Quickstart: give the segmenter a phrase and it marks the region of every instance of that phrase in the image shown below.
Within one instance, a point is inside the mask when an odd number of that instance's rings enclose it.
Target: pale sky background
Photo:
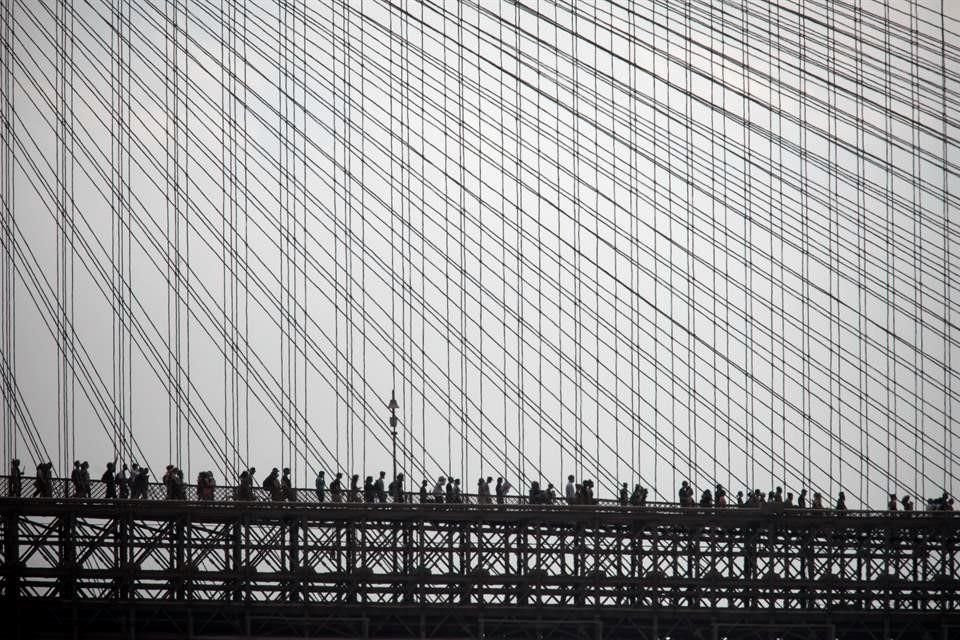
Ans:
[[[399,466],[415,480],[452,472],[472,491],[479,474],[557,483],[569,473],[596,478],[605,497],[619,481],[639,482],[672,499],[683,478],[698,487],[817,489],[882,509],[887,492],[929,495],[956,488],[960,349],[957,268],[960,251],[960,3],[919,1],[617,2],[349,2],[25,0],[15,3],[4,95],[13,107],[12,152],[4,154],[4,202],[12,202],[14,296],[4,287],[3,354],[15,372],[16,405],[8,399],[1,456],[19,455],[31,472],[37,455],[50,457],[61,471],[72,459],[144,461],[158,472],[171,460],[193,477],[204,468],[223,477],[244,465],[292,467],[300,484],[310,484],[318,468],[370,474],[390,469],[387,400],[395,387],[400,405]]]

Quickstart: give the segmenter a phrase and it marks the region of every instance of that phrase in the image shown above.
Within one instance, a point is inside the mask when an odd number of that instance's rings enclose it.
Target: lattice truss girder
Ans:
[[[187,510],[180,516],[152,516],[128,510],[107,518],[66,511],[48,516],[10,514],[4,521],[3,589],[21,598],[126,599],[168,601],[301,601],[332,603],[556,606],[701,607],[787,607],[805,609],[855,608],[948,611],[959,605],[960,532],[952,519],[856,517],[728,519],[684,524],[655,520],[630,522],[589,519],[574,523],[553,520],[467,519],[439,515],[365,513],[321,515],[304,512],[278,516],[206,514]]]

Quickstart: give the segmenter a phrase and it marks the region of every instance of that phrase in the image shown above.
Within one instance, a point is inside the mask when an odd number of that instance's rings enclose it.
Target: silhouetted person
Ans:
[[[236,499],[242,501],[250,501],[252,498],[252,489],[253,489],[251,477],[248,469],[241,472],[239,479],[239,485],[237,489]]]
[[[548,483],[548,485],[545,494],[545,498],[546,504],[550,505],[554,505],[557,501],[557,495],[555,487],[552,483]]]
[[[485,485],[483,477],[479,477],[477,485],[477,504],[485,504],[490,501],[489,490],[488,488],[486,493],[488,494],[484,495]]]
[[[196,496],[198,500],[207,501],[212,500],[214,496],[214,482],[212,472],[208,471],[199,471],[196,482]]]
[[[83,497],[89,498],[91,495],[91,486],[89,470],[89,464],[87,461],[83,461],[80,468],[80,476],[81,488]]]
[[[385,503],[387,500],[387,496],[385,476],[385,472],[381,471],[374,485],[376,500],[378,502]]]
[[[640,488],[640,506],[645,507],[647,503],[648,491],[646,488]]]
[[[912,500],[909,495],[904,495],[901,500],[901,504],[904,511],[914,511],[914,504]]]
[[[539,482],[533,481],[530,486],[528,497],[529,504],[540,504],[542,501],[541,492]]]
[[[783,504],[783,489],[778,486],[775,491],[773,497],[772,501],[776,504]]]
[[[835,508],[838,511],[846,511],[847,509],[845,502],[845,494],[842,490],[841,492],[839,492]]]
[[[140,466],[135,462],[131,464],[129,485],[130,495],[131,499],[136,499],[138,494],[137,493],[138,490],[137,485],[137,478],[140,471]]]
[[[567,479],[567,483],[565,487],[565,498],[568,505],[572,505],[577,503],[577,493],[575,481],[575,477],[573,475],[569,475]]]
[[[361,490],[359,484],[359,475],[354,473],[351,477],[351,483],[348,497],[351,502],[359,502],[361,495]]]
[[[594,482],[588,479],[584,481],[584,498],[585,504],[592,505],[596,504],[597,502],[594,496]]]
[[[454,488],[454,478],[449,478],[446,485],[445,490],[446,494],[445,498],[447,503],[451,504],[455,503]]]
[[[325,472],[321,469],[317,475],[315,482],[315,493],[319,503],[324,503],[326,498],[326,487]],[[331,494],[333,491],[333,484],[331,484]],[[339,473],[337,477],[338,478],[337,483],[339,480]]]
[[[797,502],[797,507],[801,509],[807,508],[807,489],[802,489],[799,494]]]
[[[9,496],[14,497],[21,497],[23,472],[20,468],[20,463],[19,459],[11,459],[10,475],[8,489]]]
[[[619,504],[622,506],[628,506],[630,499],[630,495],[627,483],[623,482],[620,489],[619,494]]]
[[[130,494],[130,476],[128,466],[124,463],[116,476],[116,481],[118,486],[120,499],[128,499]]]
[[[502,486],[502,490],[504,501],[513,488],[509,480],[504,479]]]
[[[295,494],[292,485],[291,472],[289,468],[284,468],[283,471],[281,481],[281,500],[286,501],[295,501]]]
[[[342,479],[343,475],[341,472],[338,472],[329,487],[329,489],[332,501],[336,503],[343,502],[344,495],[344,491]]]
[[[454,480],[453,491],[453,502],[458,504],[463,503],[463,499],[461,491],[460,481],[459,477]]]
[[[365,478],[364,485],[363,494],[364,498],[364,502],[371,503],[375,501],[376,497],[376,491],[372,475]]]
[[[433,492],[433,498],[436,503],[443,503],[444,501],[446,477],[444,476],[440,476],[434,487]]]
[[[693,490],[687,481],[683,481],[678,492],[679,505],[682,507],[688,507],[693,506]]]
[[[388,488],[388,492],[394,503],[400,503],[404,502],[403,487],[403,473],[397,474],[396,478],[391,482]]]
[[[282,498],[282,490],[279,478],[279,470],[276,468],[272,468],[271,473],[263,480],[262,488],[268,491],[270,496],[270,499],[274,501],[280,501]]]
[[[641,488],[639,484],[636,484],[629,498],[629,504],[632,506],[640,506],[640,490]]]
[[[175,490],[173,486],[173,465],[169,464],[165,467],[165,472],[161,479],[166,491],[166,499],[170,500],[175,497]]]
[[[35,490],[34,497],[46,497],[48,498],[52,496],[52,463],[48,462],[37,464],[37,474],[34,482]]]
[[[736,495],[737,501],[737,506],[740,507],[744,506],[743,493],[742,491],[738,491]]]
[[[717,484],[715,488],[714,497],[715,502],[715,506],[720,507],[727,507],[727,495],[725,490],[721,484]]]
[[[817,510],[821,510],[824,508],[821,495],[819,492],[815,492],[812,501],[811,508]]]
[[[102,474],[101,479],[105,486],[105,495],[106,499],[117,499],[117,483],[115,471],[115,464],[112,462],[107,463],[105,472]]]
[[[75,460],[74,463],[70,478],[73,490],[74,497],[82,497],[81,475],[80,464],[80,460]]]
[[[173,499],[181,500],[186,499],[186,490],[182,470],[176,467],[173,468],[171,475],[171,490]]]
[[[215,482],[212,471],[202,471],[198,476],[197,492],[199,500],[205,500],[209,501],[214,499],[216,483]]]
[[[889,494],[887,507],[888,511],[898,511],[898,500],[896,494]]]
[[[784,505],[785,507],[792,508],[795,506],[794,503],[794,495],[792,492],[788,492],[787,495]]]
[[[940,511],[944,510],[948,502],[949,498],[948,492],[944,491],[941,497],[931,499],[927,499],[927,509],[930,510]]]
[[[703,491],[699,504],[699,506],[704,507],[713,507],[713,500],[711,492],[709,489]]]
[[[147,498],[149,482],[149,469],[145,467],[140,467],[134,480],[133,486],[135,498],[143,499]]]
[[[504,501],[503,478],[498,476],[495,488],[496,503],[499,505],[503,505],[505,501]]]
[[[419,491],[419,495],[420,503],[424,504],[428,502],[428,481],[424,479],[421,484]]]

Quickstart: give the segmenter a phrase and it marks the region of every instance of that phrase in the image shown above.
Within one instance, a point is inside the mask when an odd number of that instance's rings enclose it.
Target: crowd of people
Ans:
[[[351,475],[348,487],[343,473],[338,471],[328,485],[325,472],[320,470],[315,481],[315,494],[318,502],[341,502],[394,503],[410,502],[458,504],[466,501],[459,478],[440,476],[431,488],[429,480],[423,480],[417,493],[406,493],[404,473],[398,474],[387,484],[385,471],[380,471],[378,477],[366,476],[361,487],[359,474]],[[796,497],[779,486],[765,494],[759,489],[738,491],[733,502],[722,485],[704,490],[696,502],[691,482],[683,481],[677,493],[680,507],[762,507],[768,505],[790,508],[822,510],[826,508],[823,496],[817,491],[809,497],[806,489],[801,490]],[[108,462],[101,478],[107,499],[148,499],[150,470],[135,463],[117,470],[115,462]],[[592,479],[578,481],[570,474],[561,498],[551,482],[543,489],[538,481],[532,481],[525,497],[528,504],[554,505],[563,502],[570,505],[598,505]],[[272,501],[298,501],[289,468],[273,468],[260,485]],[[508,480],[498,476],[492,490],[493,478],[480,476],[476,486],[476,504],[504,504],[513,487]],[[162,480],[167,500],[186,500],[188,491],[182,470],[172,464],[167,466]],[[73,497],[91,498],[91,482],[88,461],[74,461],[70,482]],[[241,472],[232,496],[235,501],[256,501],[256,468],[252,467]],[[53,497],[52,462],[42,462],[37,465],[33,497]],[[625,481],[620,487],[618,501],[621,506],[647,507],[648,490],[637,483],[631,491]],[[216,482],[212,471],[201,471],[196,478],[195,497],[199,500],[215,499]],[[14,497],[22,496],[24,474],[18,459],[11,460],[7,495]],[[913,511],[915,507],[911,496],[890,494],[887,506],[888,511]],[[941,497],[926,499],[927,510],[954,511],[954,500],[945,490]],[[847,511],[845,492],[839,491],[833,510]]]

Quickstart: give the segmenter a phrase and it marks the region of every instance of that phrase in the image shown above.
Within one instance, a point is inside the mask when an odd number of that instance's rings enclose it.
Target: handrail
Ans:
[[[908,513],[903,511],[871,510],[848,510],[842,513],[832,509],[802,509],[770,504],[754,507],[731,505],[724,507],[682,506],[674,502],[646,502],[644,506],[622,505],[615,499],[598,499],[591,505],[568,505],[562,499],[552,504],[531,503],[526,495],[509,495],[504,497],[503,504],[512,506],[527,505],[543,508],[568,508],[603,510],[611,508],[633,510],[666,510],[692,513],[697,512],[730,510],[760,512],[782,511],[820,513],[841,513],[845,515],[872,516]],[[308,505],[363,504],[397,505],[421,505],[419,492],[404,492],[403,503],[398,503],[389,498],[385,503],[377,502],[367,503],[363,500],[352,501],[346,500],[348,492],[344,489],[340,503],[332,501],[328,487],[325,500],[322,504],[313,488],[294,488],[292,498],[284,501],[272,501],[269,491],[260,487],[252,487],[253,502],[291,502]],[[238,500],[238,487],[233,485],[215,486],[213,499],[201,499],[195,484],[185,483],[188,501],[219,502],[252,502]],[[35,494],[34,477],[23,475],[20,496],[10,496],[10,475],[0,475],[0,499],[12,497],[44,499]],[[67,478],[53,478],[50,499],[79,499],[74,493],[71,480]],[[460,493],[460,501],[452,504],[483,508],[500,506],[492,495],[488,502],[481,502],[478,494]],[[168,501],[166,486],[159,482],[148,482],[147,501]],[[106,483],[99,480],[90,480],[90,499],[101,500],[106,498]],[[913,513],[959,515],[960,511],[927,511],[913,511]],[[425,504],[435,505],[452,503],[435,501],[429,493]]]

